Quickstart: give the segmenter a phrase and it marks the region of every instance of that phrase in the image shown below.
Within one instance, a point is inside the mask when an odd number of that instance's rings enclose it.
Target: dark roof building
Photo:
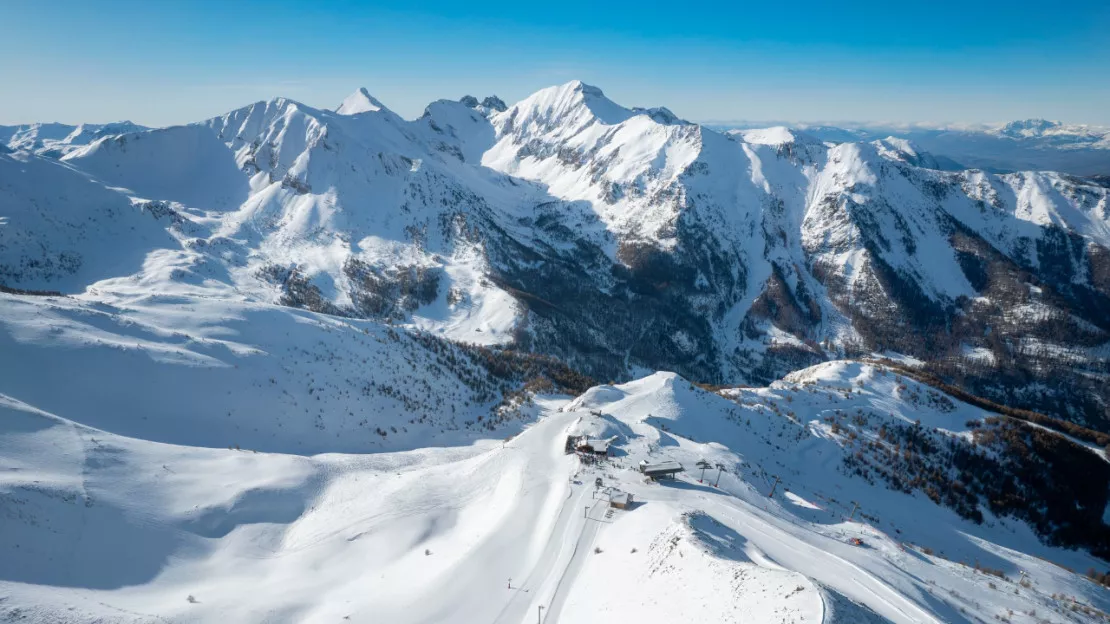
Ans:
[[[604,456],[608,456],[611,444],[616,440],[616,436],[606,439],[592,439],[585,436],[572,436],[567,437],[565,448],[566,453],[576,452]]]
[[[654,480],[661,478],[674,478],[675,474],[684,471],[683,465],[675,461],[668,461],[652,464],[642,461],[639,466],[640,472]]]

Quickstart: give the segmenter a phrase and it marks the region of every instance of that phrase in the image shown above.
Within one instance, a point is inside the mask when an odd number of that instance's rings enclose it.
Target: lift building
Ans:
[[[639,466],[640,472],[651,479],[656,480],[663,478],[674,478],[676,474],[684,471],[683,465],[675,461],[666,461],[653,464],[642,462]]]
[[[592,439],[585,436],[568,436],[565,445],[565,452],[570,453],[575,452],[594,456],[605,457],[609,456],[611,444],[615,441],[616,437],[605,439]]]

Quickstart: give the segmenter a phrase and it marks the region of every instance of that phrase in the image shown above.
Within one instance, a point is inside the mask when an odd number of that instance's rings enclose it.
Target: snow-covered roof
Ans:
[[[612,438],[608,439],[586,439],[583,444],[590,447],[595,452],[601,453],[602,452],[608,452],[609,445],[614,440]]]
[[[600,439],[610,439],[620,435],[620,429],[617,422],[611,417],[607,417],[603,415],[589,414],[582,414],[571,426],[568,431],[572,435],[576,435],[584,437],[591,440]]]
[[[665,461],[660,463],[650,464],[640,464],[641,472],[646,474],[655,473],[660,473],[679,472],[684,470],[683,466],[678,461]]]
[[[632,496],[630,493],[621,491],[613,491],[610,496],[610,503],[621,504],[626,505],[631,502]]]

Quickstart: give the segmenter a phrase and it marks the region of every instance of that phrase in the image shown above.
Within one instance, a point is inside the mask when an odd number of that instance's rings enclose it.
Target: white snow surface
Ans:
[[[204,420],[189,428],[139,423],[155,412],[124,409],[96,422],[129,437],[79,423],[96,410],[55,401],[67,419],[20,400],[9,385],[0,390],[0,495],[9,512],[0,518],[0,615],[37,621],[82,622],[210,621],[531,622],[542,612],[543,622],[602,622],[620,618],[652,624],[679,621],[746,622],[980,622],[1004,616],[1015,622],[1071,622],[1071,601],[1105,612],[1110,606],[1106,591],[1054,563],[1082,570],[1095,562],[1086,554],[1043,546],[1024,526],[994,518],[976,526],[920,497],[877,489],[834,469],[842,449],[821,424],[822,410],[868,405],[956,430],[979,410],[962,404],[944,413],[908,397],[930,391],[914,384],[897,392],[893,376],[855,362],[834,362],[798,373],[771,388],[735,391],[735,401],[700,390],[671,373],[658,373],[624,385],[595,387],[579,398],[537,397],[529,412],[533,422],[514,436],[388,452],[310,455],[194,446]],[[617,435],[612,462],[589,466],[562,452],[565,435],[597,416]],[[681,462],[688,470],[673,481],[645,482],[635,467],[640,460]],[[266,410],[234,418],[258,429],[244,440],[258,443],[281,426]],[[628,510],[609,510],[604,487],[633,493],[635,504]],[[797,417],[790,420],[766,408],[789,396]],[[1003,570],[1009,581],[977,572],[961,560]],[[695,465],[701,458],[725,468],[707,470],[704,481]],[[854,521],[846,520],[851,500],[862,502]],[[769,499],[771,473],[783,479]],[[852,399],[829,399],[852,387]]]
[[[122,121],[104,124],[89,124],[71,125],[59,123],[36,123],[18,126],[0,126],[0,146],[5,146],[10,149],[28,151],[41,155],[60,157],[91,143],[103,137],[146,130],[147,128],[128,121]]]
[[[230,153],[207,128],[199,126],[178,126],[169,128],[129,133],[100,139],[91,144],[68,153],[62,160],[92,175],[111,186],[123,187],[144,198],[169,200],[193,207],[220,209],[238,208],[248,197],[249,186]]]
[[[374,112],[384,110],[385,106],[375,98],[365,88],[361,88],[345,98],[335,112],[344,115],[353,115],[366,112]]]
[[[0,243],[0,270],[15,279],[8,286],[79,293],[89,284],[103,279],[131,275],[141,270],[149,255],[178,244],[162,222],[127,197],[63,163],[24,152],[0,155]]]
[[[937,165],[945,169],[981,168],[996,172],[1008,172],[1028,170],[1048,170],[1065,172],[1077,175],[1104,175],[1110,162],[1110,127],[1081,124],[1070,124],[1040,119],[1029,119],[1000,123],[906,123],[833,121],[800,123],[728,121],[707,122],[708,126],[734,133],[760,132],[767,128],[785,125],[793,132],[802,131],[829,143],[873,141],[892,136],[922,144],[926,151],[938,156]]]

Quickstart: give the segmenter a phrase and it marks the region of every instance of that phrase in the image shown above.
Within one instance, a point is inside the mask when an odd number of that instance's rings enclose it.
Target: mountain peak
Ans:
[[[664,125],[687,125],[691,123],[680,118],[667,108],[663,107],[643,108],[635,107],[631,110],[637,114],[641,114],[646,115],[657,123]]]
[[[566,83],[563,87],[588,95],[598,97],[605,97],[603,91],[598,87],[587,84],[577,79]]]
[[[915,143],[906,139],[891,136],[871,142],[881,156],[910,164],[914,166],[929,169],[940,169],[939,164],[933,156],[924,151]]]
[[[1007,136],[1020,137],[1039,136],[1047,131],[1061,126],[1061,122],[1035,118],[1033,119],[1018,120],[1007,123],[1000,129],[1000,133]]]
[[[730,130],[725,134],[742,137],[743,141],[750,144],[775,146],[791,144],[821,145],[821,141],[811,135],[786,126],[770,126],[772,127]]]
[[[579,80],[573,80],[564,84],[541,89],[517,104],[510,109],[523,112],[526,116],[543,121],[544,125],[556,124],[566,120],[575,120],[579,123],[589,123],[594,120],[610,125],[621,123],[633,116],[634,112],[615,103],[606,97],[600,88],[586,84]]]
[[[458,101],[468,108],[480,110],[484,114],[491,112],[504,112],[507,108],[505,102],[495,95],[488,96],[480,102],[476,97],[469,95],[465,95]]]
[[[362,87],[345,98],[336,111],[340,115],[353,115],[366,112],[388,110],[382,103],[371,95],[365,87]]]
[[[500,98],[495,95],[487,96],[481,103],[481,106],[499,112],[504,112],[507,108],[506,103]]]

